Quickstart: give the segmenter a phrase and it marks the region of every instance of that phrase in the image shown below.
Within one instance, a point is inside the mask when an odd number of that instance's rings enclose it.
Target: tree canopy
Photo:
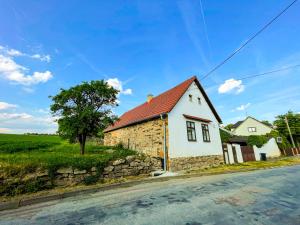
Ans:
[[[261,122],[266,125],[272,127],[272,123],[267,120],[262,120]]]
[[[231,131],[233,127],[233,124],[229,124],[225,126],[224,129],[229,130],[227,131]]]
[[[299,113],[295,113],[291,111],[288,111],[286,114],[280,115],[277,116],[275,121],[274,122],[275,127],[276,125],[276,129],[281,135],[285,136],[291,143],[289,132],[285,121],[285,116],[288,120],[288,122],[290,127],[291,133],[293,137],[295,142],[299,144],[300,142],[300,115]]]
[[[82,84],[66,89],[61,89],[59,93],[55,96],[50,96],[53,102],[53,103],[50,107],[53,115],[59,118],[57,121],[59,126],[58,131],[59,135],[67,139],[71,142],[79,141],[80,145],[80,153],[84,155],[85,143],[87,137],[97,135],[98,132],[104,129],[118,118],[112,114],[111,108],[117,105],[117,98],[118,90],[111,87],[103,80],[97,81],[83,82]]]

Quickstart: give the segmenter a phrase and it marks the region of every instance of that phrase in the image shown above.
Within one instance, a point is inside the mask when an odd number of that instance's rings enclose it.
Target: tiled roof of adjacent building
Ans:
[[[125,113],[111,126],[105,129],[105,133],[106,132],[114,130],[131,125],[149,120],[160,117],[161,114],[165,114],[170,112],[186,91],[193,82],[198,86],[204,97],[218,121],[221,122],[221,120],[205,92],[203,88],[200,84],[196,76],[194,76],[189,79],[176,86],[169,90],[155,97],[150,101],[144,103]]]
[[[238,126],[244,122],[244,119],[243,121],[239,121],[232,125],[232,129],[233,127],[234,129],[238,127]]]

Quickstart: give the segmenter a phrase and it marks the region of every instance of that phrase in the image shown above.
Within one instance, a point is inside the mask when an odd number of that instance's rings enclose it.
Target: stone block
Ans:
[[[109,167],[105,167],[104,170],[106,172],[110,172],[114,170],[114,167],[112,166],[107,166]]]
[[[74,175],[85,174],[88,172],[85,170],[81,170],[75,169],[74,171]]]
[[[114,171],[120,171],[122,169],[122,165],[119,165],[114,167]]]
[[[130,163],[130,167],[135,167],[139,165],[139,163],[135,161]]]
[[[73,173],[73,169],[70,167],[68,168],[61,168],[57,170],[57,173],[62,174],[69,173],[67,174],[72,173]]]
[[[127,162],[130,163],[135,160],[136,156],[132,155],[133,156],[127,156],[126,159]]]
[[[124,159],[119,159],[115,161],[111,164],[115,166],[116,166],[121,164],[126,162],[125,161]]]

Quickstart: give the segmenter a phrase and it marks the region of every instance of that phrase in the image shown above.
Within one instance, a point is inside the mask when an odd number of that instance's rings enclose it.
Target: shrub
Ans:
[[[267,143],[269,139],[266,136],[262,135],[252,135],[248,137],[248,144],[252,146],[254,145],[258,147],[258,148],[262,147],[265,143]]]
[[[83,183],[86,185],[91,185],[97,183],[98,179],[99,181],[99,176],[95,175],[94,176],[90,176],[84,177]]]
[[[230,141],[229,140],[232,136],[232,135],[225,131],[221,129],[220,130],[220,135],[222,143],[226,143]]]

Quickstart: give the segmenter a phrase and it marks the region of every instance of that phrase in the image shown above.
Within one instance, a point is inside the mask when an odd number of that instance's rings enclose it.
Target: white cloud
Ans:
[[[40,61],[50,62],[51,60],[51,59],[50,55],[45,55],[35,54],[31,56],[32,58],[42,60]]]
[[[58,118],[47,115],[46,114],[39,116],[32,115],[27,113],[0,113],[0,123],[1,125],[0,132],[11,133],[24,133],[28,132],[47,133],[55,133],[57,130],[57,122],[54,121]],[[5,130],[1,131],[2,127]]]
[[[17,119],[26,120],[32,118],[32,116],[26,113],[0,113],[0,120],[1,122],[9,120],[13,120],[11,119],[15,120]]]
[[[18,105],[12,104],[11,104],[4,102],[0,102],[0,110],[4,110],[12,108],[16,108],[17,106]]]
[[[122,92],[124,95],[132,95],[132,89],[127,89]]]
[[[224,83],[219,86],[218,91],[220,94],[229,93],[234,93],[238,94],[244,91],[245,87],[242,83],[242,81],[240,80],[236,80],[232,78],[227,80]]]
[[[53,77],[51,72],[50,71],[40,72],[35,72],[31,75],[27,75],[25,74],[28,69],[16,63],[12,58],[2,55],[0,55],[0,76],[1,76],[6,79],[14,82],[18,84],[27,85],[31,85],[40,83],[44,83],[46,82]]]
[[[35,59],[37,59],[43,62],[48,62],[48,64],[51,60],[51,56],[49,55],[33,54],[33,55],[21,52],[21,51],[14,49],[13,49],[6,47],[0,45],[0,51],[1,53],[10,57],[18,57],[22,56],[29,57]]]
[[[51,115],[50,114],[50,108],[41,109],[43,108],[36,110],[38,113],[47,114]]]
[[[123,85],[121,81],[117,78],[111,78],[107,80],[108,85],[109,85],[117,90],[121,91],[120,92],[120,94],[129,95],[133,94],[132,93],[132,89],[127,89],[123,90]]]
[[[236,110],[241,111],[243,111],[247,109],[251,104],[252,103],[248,103],[244,105],[245,104],[243,104],[236,108]]]
[[[21,56],[25,54],[17,50],[13,49],[9,49],[6,51],[8,55],[13,56]]]

